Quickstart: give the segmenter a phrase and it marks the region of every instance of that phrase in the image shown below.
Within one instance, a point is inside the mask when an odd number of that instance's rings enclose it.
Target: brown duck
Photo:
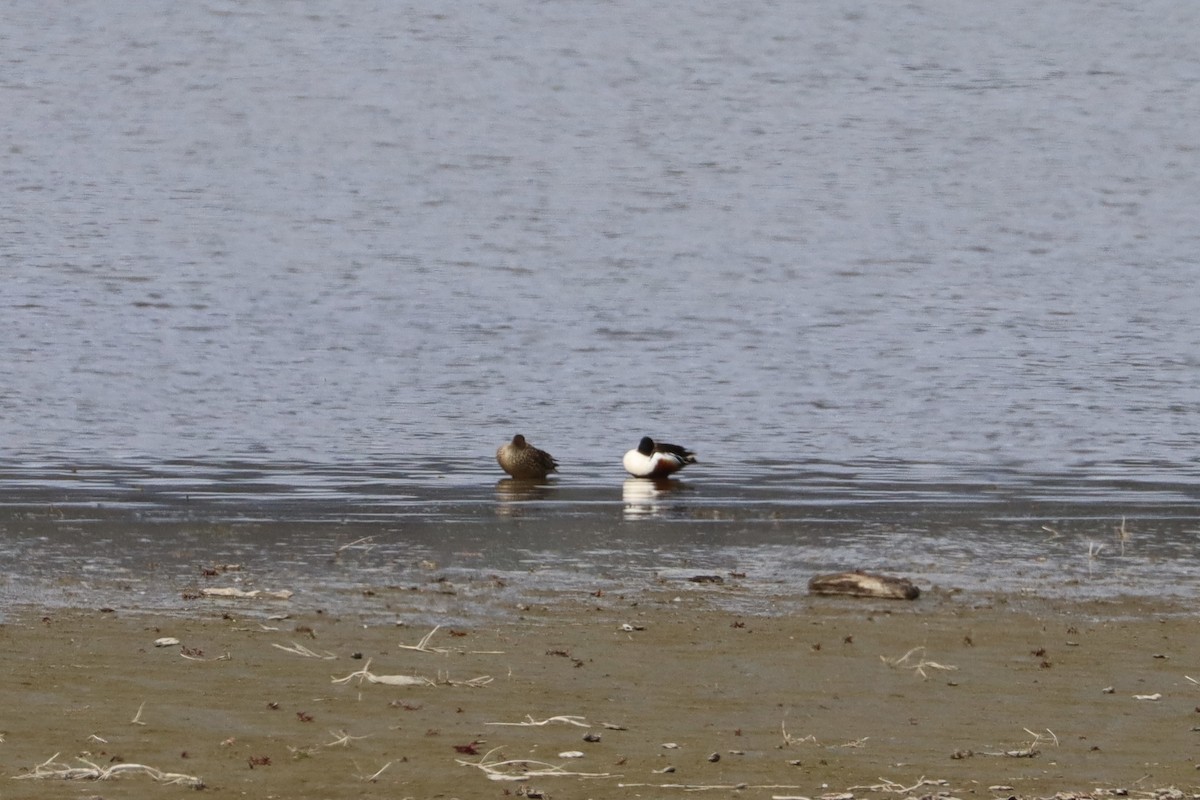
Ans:
[[[501,468],[513,478],[527,480],[544,478],[551,472],[556,471],[558,464],[550,454],[527,443],[523,435],[517,433],[510,442],[497,449],[496,459]]]

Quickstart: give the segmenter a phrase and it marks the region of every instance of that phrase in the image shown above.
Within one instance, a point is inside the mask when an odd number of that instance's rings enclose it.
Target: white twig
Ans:
[[[907,794],[925,786],[946,786],[948,781],[928,779],[923,776],[912,786],[906,787],[896,782],[881,777],[882,784],[870,785],[852,786],[848,788],[846,792],[867,791],[884,792],[902,794]]]
[[[210,662],[231,660],[231,654],[227,652],[221,655],[210,658],[206,658],[201,656],[193,655],[187,652],[181,651],[179,654],[183,659],[201,662]]]
[[[481,688],[492,683],[495,680],[490,676],[485,675],[462,681],[451,680],[448,672],[443,673],[439,671],[437,683],[452,686],[466,686],[470,688]]]
[[[892,659],[880,656],[882,661],[891,667],[912,669],[924,679],[929,680],[925,668],[946,671],[955,671],[959,667],[951,665],[944,665],[937,662],[926,660],[922,657],[916,664],[909,663],[909,659],[916,653],[925,651],[925,646],[919,646],[911,649],[901,657]]]
[[[785,723],[781,721],[781,730],[785,746],[789,746],[802,743],[809,742],[817,745],[817,741],[814,735],[809,735],[802,738],[795,738],[786,731]]]
[[[1121,525],[1115,529],[1120,546],[1120,552],[1123,557],[1125,554],[1125,546],[1127,542],[1131,541],[1132,535],[1126,526],[1126,517],[1123,515],[1121,519]]]
[[[375,773],[369,776],[358,776],[365,782],[375,782],[383,772],[389,768],[394,763],[393,761],[389,761]]]
[[[436,626],[419,641],[417,645],[407,645],[401,644],[397,646],[401,649],[406,649],[429,653],[444,654],[449,651],[442,648],[434,648],[429,646],[430,641],[436,632],[440,629],[441,625]]]
[[[832,747],[841,748],[859,748],[864,747],[869,737],[862,737],[862,738],[844,743],[840,745],[835,745]]]
[[[332,682],[337,684],[348,683],[355,678],[359,679],[360,686],[364,679],[370,683],[397,686],[431,686],[435,685],[434,681],[424,676],[392,675],[376,675],[369,672],[370,659],[363,668],[342,678],[333,678]]]
[[[415,645],[398,644],[398,648],[433,654],[439,654],[443,655],[451,652],[462,653],[468,653],[474,655],[503,655],[505,651],[491,650],[484,651],[474,650],[469,651],[461,650],[451,650],[447,648],[433,647],[429,644],[432,638],[435,634],[442,626],[436,626],[428,633]]]
[[[797,790],[805,787],[795,785],[781,785],[775,784],[767,785],[734,784],[714,785],[692,784],[661,784],[639,783],[618,783],[617,788],[643,788],[674,789],[688,791],[705,791],[709,790],[728,791],[735,791],[748,789],[767,790]],[[796,796],[796,798],[774,796],[772,800],[809,800],[809,798]]]
[[[371,543],[374,537],[372,536],[364,536],[337,548],[336,553],[339,554],[351,548],[358,548],[368,552],[374,548],[375,544]],[[358,547],[361,545],[368,545],[370,546]]]
[[[73,767],[55,761],[60,753],[56,754],[34,768],[31,772],[13,777],[17,779],[109,780],[125,773],[144,774],[157,781],[167,784],[181,784],[201,788],[205,785],[200,778],[179,773],[169,773],[144,765],[132,763],[118,763],[105,768],[81,758],[77,760],[87,766]]]
[[[999,752],[983,752],[982,755],[991,756],[1000,756],[1014,758],[1034,758],[1040,753],[1041,747],[1044,743],[1051,743],[1055,746],[1059,745],[1058,737],[1050,729],[1046,729],[1046,735],[1024,728],[1025,732],[1034,737],[1029,744],[1023,748]]]
[[[330,734],[336,738],[332,741],[325,744],[326,748],[340,745],[344,747],[348,746],[352,741],[370,738],[367,736],[353,736],[343,729],[339,731],[330,730]]]
[[[478,762],[455,759],[460,765],[475,767],[482,770],[490,780],[501,781],[522,781],[536,777],[563,777],[602,778],[615,777],[609,773],[591,773],[567,771],[562,767],[544,762],[525,759],[501,760],[492,760],[492,756],[501,748],[494,748],[483,755]]]
[[[319,658],[325,660],[332,660],[337,658],[336,654],[328,652],[320,653],[314,651],[293,641],[291,647],[272,642],[272,646],[287,652],[311,658]]]
[[[1088,560],[1088,566],[1089,578],[1092,577],[1092,572],[1094,563],[1106,545],[1102,544],[1098,544],[1093,541],[1089,541],[1088,546],[1088,552],[1087,556]]]
[[[585,717],[576,715],[562,715],[550,717],[543,720],[537,721],[530,715],[526,715],[526,721],[520,722],[486,722],[485,725],[500,726],[544,726],[551,723],[559,722],[586,728],[592,727],[584,721]]]

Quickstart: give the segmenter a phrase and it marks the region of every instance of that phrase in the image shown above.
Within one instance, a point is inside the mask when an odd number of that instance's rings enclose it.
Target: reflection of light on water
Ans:
[[[683,488],[684,484],[677,480],[666,478],[660,479],[632,478],[625,479],[622,493],[625,517],[631,519],[660,516],[667,510],[667,505],[664,501],[670,494]]]
[[[515,516],[521,513],[520,503],[543,499],[548,496],[550,484],[545,480],[522,480],[511,478],[505,478],[498,481],[495,488],[497,503],[497,514],[501,516]]]

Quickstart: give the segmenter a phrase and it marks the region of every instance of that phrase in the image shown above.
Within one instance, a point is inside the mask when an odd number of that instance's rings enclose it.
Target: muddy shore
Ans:
[[[561,592],[526,598],[508,616],[443,627],[402,623],[428,613],[420,592],[386,597],[397,624],[365,623],[379,615],[331,615],[297,601],[189,599],[180,615],[94,609],[19,609],[0,628],[2,797],[168,797],[197,786],[213,797],[497,798],[518,794],[559,798],[717,797],[776,798],[851,794],[855,797],[1047,797],[1056,793],[1140,795],[1174,787],[1189,796],[1200,784],[1200,674],[1200,624],[1186,607],[1137,599],[1083,602],[928,592],[915,602],[793,597],[784,616],[734,614],[719,600],[732,588],[718,583],[598,594]],[[106,781],[63,778],[67,767],[98,773],[120,766]],[[364,591],[364,605],[385,602],[380,589]],[[388,676],[406,676],[415,685],[395,685]]]

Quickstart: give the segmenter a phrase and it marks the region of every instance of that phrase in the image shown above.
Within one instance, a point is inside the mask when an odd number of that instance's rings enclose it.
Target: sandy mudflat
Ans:
[[[131,771],[104,782],[22,778],[58,752],[50,771],[67,766],[138,764],[199,779],[207,796],[268,798],[433,797],[496,798],[530,792],[554,798],[719,797],[773,798],[850,792],[856,797],[956,796],[999,797],[1126,791],[1135,796],[1174,786],[1189,796],[1200,783],[1200,688],[1185,676],[1200,678],[1200,623],[1184,609],[1137,600],[1082,603],[930,593],[915,602],[793,598],[788,616],[738,616],[714,602],[727,586],[629,594],[540,596],[505,618],[439,629],[428,641],[429,653],[412,649],[431,628],[372,625],[287,603],[194,601],[184,616],[145,615],[128,611],[22,611],[0,628],[0,773],[0,798],[50,797],[163,798],[192,792]],[[579,775],[541,775],[520,783],[492,781],[478,763],[528,759],[537,762],[496,767],[509,774],[551,765]],[[370,674],[427,676],[435,685],[400,686],[340,679],[365,668]],[[275,647],[295,644],[333,659],[310,657]],[[182,645],[155,647],[156,638],[177,637]],[[403,594],[387,600],[404,619]],[[495,725],[573,717],[540,725]],[[888,665],[919,646],[905,664]]]

